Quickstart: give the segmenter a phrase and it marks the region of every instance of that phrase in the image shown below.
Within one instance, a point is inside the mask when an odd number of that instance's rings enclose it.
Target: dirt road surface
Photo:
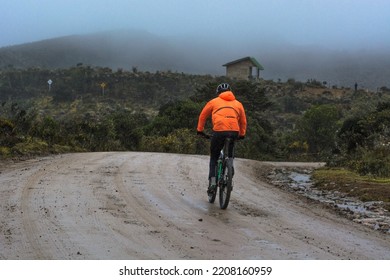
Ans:
[[[235,183],[230,204],[226,210],[219,209],[218,200],[213,204],[208,203],[206,193],[208,156],[201,156],[149,153],[111,152],[107,153],[86,153],[59,155],[15,163],[0,163],[0,259],[88,259],[92,260],[103,259],[262,259],[390,259],[390,237],[343,218],[325,207],[261,181],[258,171],[272,164],[240,159],[235,160]]]

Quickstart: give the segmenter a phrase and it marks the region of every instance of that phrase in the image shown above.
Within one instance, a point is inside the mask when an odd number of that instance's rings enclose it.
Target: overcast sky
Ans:
[[[384,0],[153,0],[0,0],[1,13],[0,18],[0,47],[18,44],[67,35],[80,34],[117,29],[131,29],[147,31],[158,36],[180,36],[221,37],[225,44],[229,41],[265,41],[276,44],[285,43],[297,45],[320,45],[325,48],[340,49],[384,48],[390,46],[390,0]]]

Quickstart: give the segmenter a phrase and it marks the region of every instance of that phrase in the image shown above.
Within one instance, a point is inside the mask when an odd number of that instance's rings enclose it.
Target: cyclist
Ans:
[[[241,139],[245,138],[247,123],[245,111],[243,105],[235,97],[229,84],[225,83],[221,83],[216,90],[217,97],[208,102],[200,113],[197,128],[197,135],[206,136],[203,130],[207,119],[211,116],[213,131],[211,137],[210,153],[209,172],[209,184],[208,193],[216,191],[216,165],[220,152],[224,145],[225,139],[229,137],[235,139]],[[232,152],[234,147],[234,141],[232,141],[229,150],[229,156],[232,156]]]

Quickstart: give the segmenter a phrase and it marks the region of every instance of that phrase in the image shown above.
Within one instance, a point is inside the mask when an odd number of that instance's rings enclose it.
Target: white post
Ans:
[[[51,90],[51,86],[53,82],[50,78],[47,82],[49,86],[49,92]]]

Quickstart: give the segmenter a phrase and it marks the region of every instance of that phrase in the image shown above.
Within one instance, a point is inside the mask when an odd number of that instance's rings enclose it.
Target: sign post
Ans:
[[[105,91],[104,93],[105,89],[106,85],[107,87],[106,83],[102,82],[100,85],[102,89],[102,93],[104,96]]]
[[[50,78],[47,82],[49,87],[49,92],[51,90],[51,86],[53,82]]]

